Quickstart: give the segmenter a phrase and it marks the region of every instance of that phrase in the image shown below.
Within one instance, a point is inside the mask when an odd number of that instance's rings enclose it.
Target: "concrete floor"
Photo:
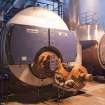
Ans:
[[[79,95],[73,96],[68,97],[61,100],[59,102],[55,101],[53,100],[55,99],[51,99],[47,101],[37,103],[29,104],[31,103],[27,103],[23,104],[25,103],[21,103],[14,101],[16,102],[7,102],[3,104],[6,105],[105,105],[105,84],[93,82],[89,83],[87,83],[86,87],[82,90],[85,91],[84,93]]]

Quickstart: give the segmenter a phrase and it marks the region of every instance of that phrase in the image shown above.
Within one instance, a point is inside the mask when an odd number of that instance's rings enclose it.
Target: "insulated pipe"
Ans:
[[[70,30],[75,30],[75,29],[79,23],[79,11],[80,13],[79,6],[79,0],[64,0],[64,17],[63,18],[65,22]]]

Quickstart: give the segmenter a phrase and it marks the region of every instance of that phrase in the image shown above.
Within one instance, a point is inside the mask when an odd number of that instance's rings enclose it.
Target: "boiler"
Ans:
[[[17,88],[22,87],[20,88],[27,87],[34,87],[32,88],[46,86],[51,84],[55,84],[59,87],[61,87],[64,89],[73,89],[78,90],[84,87],[87,80],[90,80],[91,76],[87,71],[81,64],[81,47],[75,32],[73,31],[69,31],[69,30],[63,20],[56,14],[43,8],[35,7],[30,7],[21,11],[14,16],[6,25],[6,29],[3,30],[3,34],[1,35],[0,54],[0,64],[1,66],[6,65],[9,69],[11,76],[12,77],[10,83],[11,83],[11,87],[15,92]]]

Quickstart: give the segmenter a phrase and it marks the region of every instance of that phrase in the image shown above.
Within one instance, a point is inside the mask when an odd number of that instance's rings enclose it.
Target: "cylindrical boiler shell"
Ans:
[[[81,25],[76,29],[78,30],[76,30],[79,37],[79,39],[82,45],[83,49],[83,64],[84,64],[90,68],[88,69],[93,69],[91,70],[95,72],[96,71],[100,72],[101,75],[101,70],[104,70],[105,68],[105,36],[104,32],[101,28],[96,25]]]
[[[47,46],[47,47],[52,46],[59,50],[63,58],[63,62],[66,63],[70,62],[74,62],[76,61],[77,51],[77,38],[76,34],[68,29],[66,25],[60,17],[54,13],[45,9],[41,8],[30,7],[32,8],[27,8],[24,10],[15,15],[8,23],[7,26],[5,33],[2,35],[3,39],[2,44],[3,53],[2,59],[3,57],[3,63],[1,64],[5,64],[9,65],[9,68],[12,73],[21,83],[26,84],[29,86],[42,86],[47,85],[53,83],[53,78],[47,78],[42,81],[41,79],[35,77],[30,70],[28,64],[33,64],[34,59],[40,49]],[[14,86],[16,85],[15,83]]]

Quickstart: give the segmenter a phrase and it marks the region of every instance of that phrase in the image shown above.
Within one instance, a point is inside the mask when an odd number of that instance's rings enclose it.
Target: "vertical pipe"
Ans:
[[[79,10],[80,12],[79,7],[79,0],[64,0],[64,20],[68,26],[68,28],[74,30],[79,23]]]
[[[50,46],[50,29],[48,29],[48,46]]]

